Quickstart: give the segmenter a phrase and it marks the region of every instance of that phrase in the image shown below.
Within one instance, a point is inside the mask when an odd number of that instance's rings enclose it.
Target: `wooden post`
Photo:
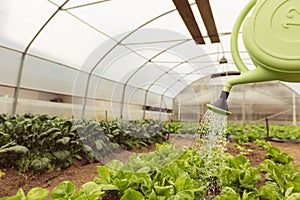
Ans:
[[[199,117],[198,126],[197,132],[198,130],[199,138],[203,138],[202,129],[201,127],[202,123],[202,116],[200,113]]]
[[[265,118],[266,122],[266,127],[267,139],[269,139],[269,127],[268,118]]]
[[[172,119],[170,119],[168,123],[168,129],[167,140],[169,140],[170,136],[170,132]]]
[[[202,121],[202,115],[200,113],[199,118],[198,124],[200,125]]]

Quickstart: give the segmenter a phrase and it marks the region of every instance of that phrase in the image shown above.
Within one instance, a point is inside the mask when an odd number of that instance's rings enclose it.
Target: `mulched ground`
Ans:
[[[20,174],[14,169],[2,169],[0,170],[6,174],[0,178],[0,198],[7,196],[15,195],[18,189],[22,187],[25,193],[34,187],[40,187],[48,189],[51,191],[56,185],[62,181],[67,180],[71,181],[75,185],[77,189],[84,183],[89,181],[93,181],[97,175],[97,171],[96,167],[102,164],[98,163],[89,164],[85,162],[79,161],[74,160],[74,165],[66,169],[56,170],[39,175],[31,173]],[[237,145],[233,143],[229,143],[227,146],[227,152],[233,155],[236,155],[242,152],[249,160],[252,166],[257,167],[265,158],[265,150],[262,148],[257,146],[252,143],[241,145],[237,149]],[[272,142],[272,145],[287,153],[294,158],[294,162],[297,164],[300,164],[300,144],[291,144]],[[138,149],[134,152],[148,152],[156,150],[154,145],[149,148]],[[118,154],[116,158],[125,162],[128,160],[128,155]],[[182,140],[176,139],[176,143],[180,143],[179,145],[191,143],[191,140]],[[114,200],[114,196],[105,198],[106,199]],[[170,141],[172,142],[172,138]]]

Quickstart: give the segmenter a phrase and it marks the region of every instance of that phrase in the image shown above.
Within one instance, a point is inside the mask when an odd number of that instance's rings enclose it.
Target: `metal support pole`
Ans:
[[[181,105],[179,101],[178,106],[178,120],[181,121]]]
[[[243,91],[243,95],[242,110],[242,124],[244,125],[245,124],[246,116],[246,108],[245,101],[246,103],[245,90],[245,86],[243,85],[242,87]]]
[[[121,102],[120,115],[120,119],[123,119],[123,113],[124,101],[125,97],[126,87],[127,84],[124,84],[122,93]]]
[[[146,90],[144,100],[144,105],[143,116],[143,120],[145,120],[146,114],[146,108],[148,96],[148,91],[150,90]]]
[[[14,93],[14,97],[12,110],[12,114],[16,114],[17,106],[19,95],[21,83],[22,76],[24,65],[25,58],[26,54],[26,53],[25,51],[22,55],[20,66],[18,74],[18,77],[15,90]]]
[[[84,95],[82,107],[81,118],[83,118],[85,114],[86,105],[87,103],[87,99],[89,87],[90,80],[91,78],[91,74],[89,74],[86,85],[85,93]]]
[[[161,119],[162,105],[163,99],[163,95],[161,95],[160,105],[159,114],[159,122]]]
[[[17,109],[17,104],[19,96],[20,88],[21,86],[22,76],[24,65],[25,58],[29,49],[33,43],[39,35],[47,25],[54,17],[63,7],[69,0],[66,0],[50,17],[42,26],[34,36],[28,44],[25,49],[22,55],[20,66],[19,70],[18,77],[14,94],[14,98],[12,110],[12,114],[15,114]]]
[[[172,119],[171,118],[168,122],[168,131],[166,140],[169,140],[170,138],[170,132],[172,123]]]
[[[297,119],[296,115],[297,117],[296,108],[296,95],[294,91],[292,94],[292,103],[293,117],[293,125],[296,126],[297,126]]]

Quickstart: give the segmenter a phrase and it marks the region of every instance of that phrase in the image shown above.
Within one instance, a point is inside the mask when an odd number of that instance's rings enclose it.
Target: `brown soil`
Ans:
[[[51,191],[56,185],[62,181],[66,180],[70,181],[75,185],[77,190],[79,189],[82,184],[89,181],[93,181],[97,174],[97,166],[102,165],[101,163],[97,163],[89,164],[82,161],[78,161],[74,160],[74,165],[66,169],[56,170],[44,173],[40,175],[35,174],[31,173],[19,174],[16,169],[2,169],[0,170],[6,174],[0,177],[0,198],[15,195],[19,188],[23,188],[24,192],[28,192],[31,188],[36,187],[40,187],[48,189]],[[257,167],[265,158],[265,150],[262,148],[250,143],[238,146],[232,142],[227,145],[227,152],[233,155],[241,153],[246,156],[249,160],[252,166]],[[294,164],[300,164],[300,144],[282,143],[272,142],[272,145],[278,148],[282,151],[287,153],[294,158]],[[118,159],[125,163],[128,161],[128,157],[133,152],[122,152],[108,158],[107,161],[113,159]],[[185,146],[189,146],[192,144],[192,140],[171,138],[169,142],[179,144],[180,147]],[[134,150],[135,153],[144,152],[149,152],[155,150],[155,144],[152,147]],[[114,199],[112,194],[112,197],[108,197],[103,199]]]
[[[59,169],[44,173],[39,175],[32,173],[19,174],[16,169],[0,169],[6,174],[0,178],[0,197],[11,196],[15,194],[19,188],[23,189],[25,193],[29,191],[32,188],[36,187],[40,187],[45,188],[51,190],[58,184],[63,181],[68,180],[72,182],[77,188],[84,183],[89,181],[93,181],[94,178],[97,174],[97,170],[96,166],[102,165],[99,163],[88,164],[74,160],[74,165],[66,169]]]
[[[245,156],[249,161],[252,167],[258,167],[260,164],[265,158],[265,153],[266,153],[264,148],[260,147],[257,146],[252,143],[242,144],[238,145],[235,143],[228,143],[227,146],[227,152],[234,156],[241,154]],[[243,148],[239,148],[239,146],[241,147]]]

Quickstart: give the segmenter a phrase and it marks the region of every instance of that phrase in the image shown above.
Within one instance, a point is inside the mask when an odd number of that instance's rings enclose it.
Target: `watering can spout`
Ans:
[[[266,81],[277,80],[278,78],[277,74],[264,69],[264,68],[259,67],[254,70],[243,73],[237,77],[230,79],[225,83],[223,91],[221,93],[220,98],[216,100],[213,104],[207,104],[208,109],[209,109],[217,113],[225,115],[230,115],[233,114],[229,111],[227,103],[227,99],[229,95],[231,89],[233,85],[250,83],[257,82],[262,82]]]
[[[228,110],[227,101],[226,101],[228,97],[229,93],[230,92],[222,91],[219,99],[212,104],[207,104],[208,109],[212,110],[214,112],[218,113],[222,115],[231,115],[232,113]]]
[[[232,86],[239,84],[244,84],[249,83],[260,82],[276,80],[278,79],[278,77],[276,73],[272,73],[269,71],[264,69],[264,68],[259,67],[254,70],[245,72],[240,75],[237,77],[230,79],[226,81],[224,87],[224,91],[229,92],[231,91]]]

